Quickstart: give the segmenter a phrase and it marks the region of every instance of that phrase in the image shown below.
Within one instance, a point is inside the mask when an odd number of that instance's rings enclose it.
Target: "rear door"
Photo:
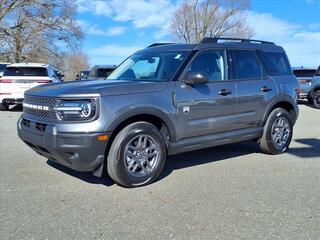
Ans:
[[[175,103],[177,107],[177,114],[180,139],[193,137],[228,131],[233,129],[233,124],[234,120],[233,115],[235,111],[236,101],[236,92],[235,83],[231,81],[228,81],[228,75],[226,59],[226,52],[222,50],[206,50],[198,53],[193,59],[187,68],[183,78],[185,78],[191,73],[199,73],[204,74],[209,78],[209,83],[205,84],[198,84],[193,86],[185,85],[182,81],[177,83],[175,95]]]
[[[254,50],[232,50],[230,54],[232,61],[233,77],[236,82],[237,96],[237,104],[236,111],[237,121],[236,125],[238,129],[257,127],[261,124],[266,108],[269,102],[277,93],[276,87],[274,81],[265,74],[264,70],[259,58]]]

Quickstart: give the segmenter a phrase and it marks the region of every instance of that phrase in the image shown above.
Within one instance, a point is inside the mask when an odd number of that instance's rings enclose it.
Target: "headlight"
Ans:
[[[65,100],[61,101],[54,107],[54,111],[55,111],[59,120],[68,121],[83,121],[92,119],[96,114],[96,103],[94,99],[90,99],[88,100]]]

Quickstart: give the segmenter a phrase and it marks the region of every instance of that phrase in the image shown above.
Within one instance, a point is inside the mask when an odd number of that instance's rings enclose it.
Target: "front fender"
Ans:
[[[174,113],[172,113],[166,110],[157,107],[152,105],[144,106],[146,105],[132,105],[122,109],[115,113],[113,118],[107,126],[105,130],[106,131],[114,131],[120,124],[129,119],[136,116],[143,115],[151,115],[158,118],[162,120],[168,129],[171,141],[175,141],[177,137],[177,130],[174,121],[175,118]]]

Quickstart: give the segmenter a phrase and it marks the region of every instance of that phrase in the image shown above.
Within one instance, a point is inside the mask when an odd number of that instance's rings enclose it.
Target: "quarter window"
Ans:
[[[274,76],[285,75],[289,75],[291,74],[291,70],[290,65],[286,56],[285,53],[279,52],[268,52],[258,51],[258,55],[259,55],[269,75]]]
[[[259,61],[256,55],[253,51],[241,50],[236,50],[234,51],[233,52],[233,58],[234,78],[237,79],[259,79],[263,78],[263,73],[260,62]]]
[[[188,68],[188,73],[198,73],[205,74],[208,78],[209,81],[215,81],[226,80],[225,61],[225,56],[224,51],[203,51],[205,52],[200,52],[191,63]]]

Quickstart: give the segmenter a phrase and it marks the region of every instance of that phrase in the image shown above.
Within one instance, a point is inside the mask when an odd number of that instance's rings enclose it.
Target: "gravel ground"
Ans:
[[[88,174],[75,172],[50,162],[35,153],[18,139],[16,132],[16,122],[20,114],[20,111],[0,112],[0,239],[178,239],[320,239],[320,111],[301,104],[299,118],[294,130],[294,137],[289,151],[283,155],[271,156],[261,154],[256,144],[252,142],[235,144],[169,157],[163,173],[158,181],[146,187],[131,189],[126,189],[113,184],[111,180],[102,180]]]

